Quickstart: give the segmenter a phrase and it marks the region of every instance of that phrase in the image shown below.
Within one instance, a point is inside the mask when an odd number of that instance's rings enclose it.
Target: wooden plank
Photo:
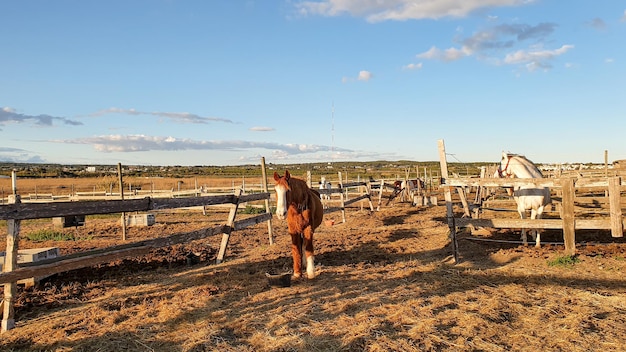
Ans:
[[[562,179],[554,178],[527,179],[515,178],[445,178],[445,186],[462,187],[509,187],[530,185],[531,186],[557,188],[562,186]],[[604,188],[608,187],[608,181],[606,180],[578,178],[575,183],[577,188]],[[620,188],[625,186],[620,183]]]
[[[58,273],[96,265],[127,257],[131,257],[147,253],[152,249],[179,244],[201,239],[221,233],[226,230],[226,225],[222,225],[215,227],[202,230],[165,237],[147,240],[72,254],[72,255],[65,256],[28,263],[21,264],[21,267],[11,272],[5,272],[0,274],[0,283],[15,281],[31,277],[47,276]]]
[[[234,224],[234,229],[233,230],[237,231],[253,225],[259,224],[259,223],[270,220],[272,218],[272,214],[270,213],[264,213],[258,215],[241,220],[235,221]]]
[[[623,237],[623,223],[621,205],[620,199],[621,197],[621,192],[619,187],[620,183],[620,177],[611,177],[608,181],[608,189],[610,204],[610,211],[611,231],[612,237]]]
[[[464,214],[466,217],[470,217],[471,216],[470,213],[469,204],[468,204],[464,188],[462,187],[457,187],[456,189],[460,199],[463,206]]]
[[[516,178],[487,178],[483,179],[479,178],[445,178],[445,183],[441,186],[464,187],[503,187],[526,186],[526,185],[542,187],[554,187],[555,185],[554,179],[550,179],[542,178],[544,179],[530,178],[526,179]]]
[[[355,187],[366,186],[367,184],[366,182],[360,181],[352,181],[354,182],[350,182],[344,183],[342,184],[342,188],[348,188]]]
[[[482,219],[456,218],[455,221],[456,226],[461,227],[467,227],[472,226],[476,227],[499,228],[511,228],[544,229],[563,229],[563,219],[557,219]],[[574,225],[575,229],[610,230],[611,228],[611,223],[609,219],[576,219]],[[626,220],[622,222],[626,227]]]
[[[366,199],[370,199],[370,197],[368,194],[364,194],[355,198],[344,202],[344,207],[359,201]],[[371,203],[371,200],[370,201]]]
[[[325,208],[323,213],[326,214],[339,211],[344,211],[345,209],[339,206],[335,207],[329,207]]]
[[[114,213],[168,209],[212,205],[235,203],[235,194],[210,196],[186,198],[153,198],[147,197],[142,199],[72,202],[31,203],[27,203],[0,205],[0,220],[16,219],[17,220],[47,218],[76,215],[109,214]],[[258,193],[240,197],[242,202],[266,199],[270,193]]]
[[[574,199],[575,195],[574,190],[574,180],[571,178],[565,178],[561,180],[561,187],[563,195],[562,206],[562,213],[561,217],[563,220],[563,232],[565,247],[565,251],[567,255],[575,255],[575,227],[574,204]]]

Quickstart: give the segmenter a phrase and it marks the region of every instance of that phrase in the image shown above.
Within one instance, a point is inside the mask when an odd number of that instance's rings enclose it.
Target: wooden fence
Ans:
[[[9,204],[0,206],[0,220],[6,220],[8,232],[3,271],[0,275],[0,284],[4,284],[4,299],[2,303],[3,318],[1,328],[3,332],[15,327],[13,300],[16,293],[17,281],[33,277],[43,277],[58,273],[109,262],[119,259],[145,254],[156,248],[184,243],[205,238],[217,234],[222,234],[222,239],[217,257],[217,264],[224,260],[231,233],[265,221],[268,225],[269,241],[273,245],[271,221],[272,216],[269,205],[270,194],[267,189],[264,158],[262,158],[262,189],[257,193],[243,195],[243,187],[235,194],[210,195],[205,192],[196,190],[191,193],[169,193],[155,194],[165,198],[155,197],[153,192],[150,197],[141,197],[135,192],[126,199],[121,189],[118,195],[119,200],[105,194],[86,194],[87,197],[105,198],[98,200],[86,200],[71,199],[60,202],[50,195],[28,195],[29,202],[21,203],[21,196],[17,194],[16,177],[14,171],[12,183],[13,194],[8,197]],[[21,220],[47,218],[122,213],[123,240],[125,240],[125,223],[124,214],[128,212],[140,212],[169,209],[196,207],[206,208],[213,205],[226,205],[230,207],[230,213],[225,224],[203,230],[135,242],[48,259],[17,265],[20,224]],[[240,220],[236,220],[239,204],[265,200],[265,213]],[[121,165],[118,163],[119,177],[119,185],[123,184],[121,177]]]
[[[357,181],[351,182],[343,181],[342,173],[338,171],[338,181],[335,183],[339,186],[328,189],[318,189],[312,185],[311,177],[311,173],[307,171],[307,177],[306,182],[310,188],[314,188],[322,195],[328,195],[331,199],[327,200],[322,199],[324,206],[324,214],[340,211],[342,215],[342,222],[346,223],[346,216],[345,211],[346,207],[355,203],[367,200],[369,204],[370,211],[374,211],[374,209],[369,191],[370,187],[369,182]],[[339,206],[328,206],[328,203],[336,203],[332,198],[334,194],[339,195]],[[356,193],[356,197],[350,199],[350,195]]]
[[[575,231],[581,229],[610,230],[613,237],[622,237],[626,223],[622,210],[626,202],[621,195],[626,189],[626,185],[619,176],[585,178],[581,177],[565,176],[558,178],[526,179],[464,178],[448,178],[447,166],[443,141],[439,140],[439,146],[442,175],[441,185],[444,189],[447,208],[447,218],[452,237],[455,261],[458,261],[457,227],[517,228],[538,229],[563,229],[565,251],[567,255],[575,255]],[[530,185],[538,187],[549,187],[555,196],[552,203],[556,206],[558,219],[513,219],[493,218],[489,219],[481,218],[485,214],[482,201],[472,203],[468,201],[467,190],[473,188],[479,192],[489,188],[515,187]],[[453,187],[457,191],[463,214],[455,214],[452,199],[452,191]]]

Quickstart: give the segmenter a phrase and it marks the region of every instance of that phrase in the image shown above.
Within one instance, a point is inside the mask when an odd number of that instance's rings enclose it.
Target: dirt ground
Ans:
[[[623,273],[626,268],[626,244],[600,232],[580,233],[577,262],[570,265],[549,265],[564,256],[562,244],[548,244],[539,249],[521,244],[480,241],[498,239],[518,241],[518,232],[494,231],[480,235],[459,234],[460,263],[454,264],[444,206],[418,207],[396,201],[374,212],[356,207],[347,210],[345,224],[337,212],[324,216],[335,221],[334,225],[323,223],[316,233],[316,279],[294,281],[290,287],[270,287],[265,272],[284,272],[291,269],[290,242],[285,223],[273,218],[275,245],[269,245],[266,223],[232,233],[225,263],[214,264],[221,239],[220,234],[190,244],[154,250],[150,255],[46,277],[36,287],[19,289],[16,305],[16,328],[0,336],[1,351],[431,351],[626,351],[626,282]],[[195,231],[225,222],[228,215],[225,211],[210,211],[206,217],[200,211],[157,212],[155,226],[128,229],[128,241]],[[20,242],[20,248],[57,246],[63,254],[122,243],[118,218],[87,219],[86,226],[66,229],[75,233],[76,241]],[[50,225],[41,220],[22,223],[22,234]],[[563,242],[560,232],[546,232],[542,239],[547,242]],[[189,252],[196,253],[198,260],[188,261]]]

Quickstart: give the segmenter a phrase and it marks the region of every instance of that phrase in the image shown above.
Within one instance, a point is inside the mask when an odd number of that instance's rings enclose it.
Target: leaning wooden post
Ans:
[[[264,193],[268,193],[268,186],[266,172],[266,168],[265,159],[263,156],[261,159],[262,178],[262,182]],[[269,241],[270,245],[273,245],[274,243],[273,233],[272,228],[271,215],[268,221],[267,221]],[[271,214],[270,204],[269,202],[269,198],[267,198],[266,200],[265,198],[265,203],[266,213]]]
[[[232,231],[234,230],[236,214],[237,214],[238,208],[240,202],[240,198],[244,190],[239,189],[235,196],[235,202],[232,204],[227,222],[225,231],[222,236],[222,240],[216,261],[217,264],[220,264],[224,259],[226,251]]]
[[[610,207],[610,211],[611,231],[612,237],[623,237],[623,224],[621,204],[620,200],[621,198],[621,190],[620,192],[621,178],[619,177],[612,177],[608,179],[608,190]]]
[[[455,220],[453,210],[452,198],[451,193],[450,186],[444,186],[444,197],[446,202],[447,214],[447,220],[449,228],[452,241],[453,251],[455,263],[459,263],[459,255],[457,239],[456,232]],[[440,184],[444,185],[448,177],[447,160],[445,152],[445,145],[443,140],[438,140],[438,145],[440,160],[441,175],[441,179]]]
[[[565,249],[565,253],[570,256],[575,254],[575,228],[574,205],[574,182],[573,178],[568,177],[561,179],[562,199],[562,213],[561,215],[563,223],[563,230]]]
[[[123,177],[122,179],[122,168],[121,163],[118,163],[117,167],[118,171],[118,176],[119,188],[121,200],[124,200]],[[122,212],[121,216],[122,236],[122,240],[126,242],[126,229],[125,212]]]
[[[20,220],[10,219],[6,221],[8,230],[7,237],[6,250],[3,268],[3,272],[11,272],[17,268],[18,248],[20,225]],[[4,284],[3,318],[1,324],[1,331],[5,332],[14,328],[15,327],[14,298],[17,292],[17,283],[14,282]],[[16,172],[12,170],[12,183],[13,193],[8,202],[17,204],[21,203],[20,197],[17,193],[16,178]]]

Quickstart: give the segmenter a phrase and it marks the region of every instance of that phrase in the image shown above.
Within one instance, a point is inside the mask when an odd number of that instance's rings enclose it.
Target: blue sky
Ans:
[[[258,164],[262,156],[269,163],[388,160],[438,161],[437,140],[444,139],[450,161],[498,161],[502,151],[524,154],[535,162],[603,162],[606,149],[610,160],[626,159],[626,4],[620,1],[476,0],[325,0],[317,1],[91,0],[1,1],[0,58],[0,161],[78,164],[207,165]]]

